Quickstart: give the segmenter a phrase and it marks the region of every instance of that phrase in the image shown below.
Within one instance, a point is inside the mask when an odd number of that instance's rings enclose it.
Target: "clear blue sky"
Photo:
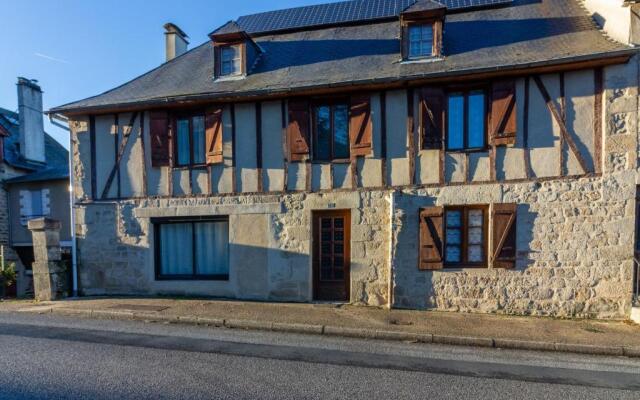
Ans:
[[[16,82],[18,75],[38,80],[44,92],[44,108],[46,109],[101,93],[125,82],[155,67],[164,62],[164,38],[162,25],[167,22],[174,22],[189,35],[192,48],[208,40],[207,34],[227,21],[247,14],[285,8],[330,2],[326,0],[111,0],[0,0],[0,35],[3,39],[0,61],[0,107],[17,110]],[[50,125],[45,118],[45,130],[68,148],[68,132]]]

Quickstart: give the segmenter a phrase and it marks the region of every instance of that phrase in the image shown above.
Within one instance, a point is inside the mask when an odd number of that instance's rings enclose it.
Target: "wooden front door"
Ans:
[[[314,300],[323,301],[349,301],[350,291],[350,210],[345,210],[314,212],[313,217],[313,276]]]

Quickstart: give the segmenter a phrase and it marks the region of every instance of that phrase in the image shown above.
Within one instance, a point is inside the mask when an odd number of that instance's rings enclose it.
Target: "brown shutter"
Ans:
[[[150,113],[150,134],[152,167],[171,166],[169,127],[169,120],[168,113],[164,111],[155,111]]]
[[[444,255],[443,240],[443,231],[444,211],[443,207],[428,207],[420,210],[420,232],[419,255],[419,270],[438,270],[443,268]]]
[[[492,256],[494,268],[514,268],[516,259],[516,228],[517,204],[494,204],[492,214],[493,243]]]
[[[445,98],[443,89],[439,88],[424,88],[421,93],[420,110],[420,127],[421,149],[440,149],[442,146],[442,142],[444,122],[444,104]]]
[[[217,164],[223,162],[223,124],[222,119],[223,111],[222,107],[217,106],[209,108],[206,112],[206,158],[207,164]]]
[[[309,104],[307,100],[290,100],[288,103],[288,110],[289,118],[287,130],[290,157],[290,161],[301,161],[308,157],[310,149],[309,142]]]
[[[355,96],[351,98],[350,111],[349,132],[351,147],[351,156],[365,156],[371,154],[372,148],[372,125],[370,96]]]
[[[516,113],[516,89],[514,80],[494,82],[492,86],[491,103],[490,128],[491,142],[494,145],[514,145],[516,142],[517,124]]]

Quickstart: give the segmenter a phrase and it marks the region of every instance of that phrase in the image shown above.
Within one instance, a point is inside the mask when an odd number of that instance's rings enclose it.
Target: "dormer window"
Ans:
[[[221,62],[220,71],[220,76],[230,76],[242,74],[241,73],[242,70],[241,65],[242,58],[241,53],[241,45],[230,45],[228,46],[221,46],[220,51],[220,64]]]
[[[400,20],[402,29],[402,59],[405,61],[412,61],[442,56],[442,44],[443,28],[446,11],[445,6],[440,3],[433,0],[419,0],[402,12]]]
[[[234,21],[230,21],[209,35],[214,45],[215,79],[235,78],[237,77],[241,78],[251,73],[251,70],[258,60],[262,50],[258,44]]]
[[[409,59],[415,59],[425,57],[429,57],[433,55],[433,51],[434,45],[433,41],[434,37],[433,32],[433,24],[415,24],[409,26],[408,31],[409,29]]]

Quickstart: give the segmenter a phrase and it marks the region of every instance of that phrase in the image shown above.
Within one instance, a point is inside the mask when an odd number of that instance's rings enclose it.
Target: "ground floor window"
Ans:
[[[483,206],[468,206],[466,207],[451,207],[445,208],[445,264],[450,266],[463,265],[472,265],[485,266],[487,262],[487,232],[486,234],[487,207]]]
[[[201,280],[227,280],[229,275],[229,239],[228,218],[214,218],[216,219],[154,221],[156,237],[156,277],[161,280],[173,279],[182,280],[186,279]]]

